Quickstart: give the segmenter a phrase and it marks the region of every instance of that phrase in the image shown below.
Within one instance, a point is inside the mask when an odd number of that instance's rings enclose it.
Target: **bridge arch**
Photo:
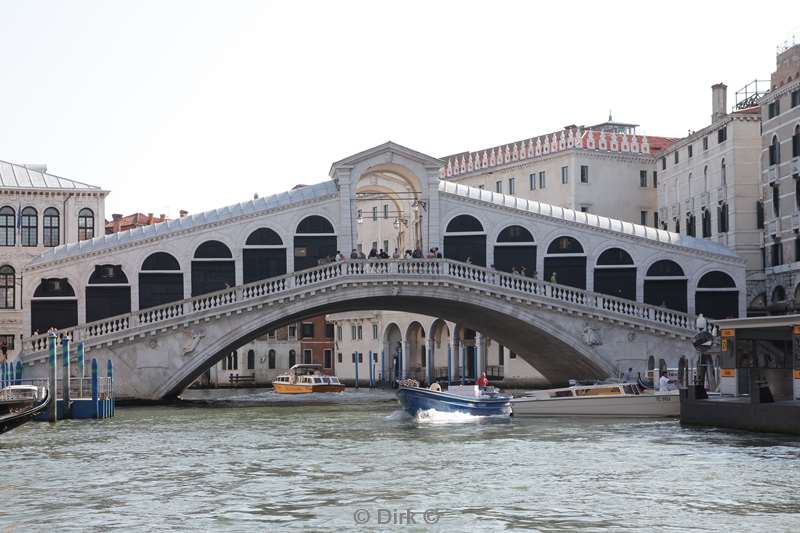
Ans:
[[[76,293],[67,278],[43,278],[35,290],[31,302],[31,333],[44,333],[51,327],[58,329],[72,328],[78,324],[78,302]]]
[[[406,372],[407,376],[418,380],[421,382],[426,381],[428,359],[426,351],[426,330],[419,321],[415,320],[410,322],[406,330],[405,337],[407,361]]]
[[[722,319],[739,317],[739,303],[740,293],[733,279],[729,274],[719,270],[710,270],[702,274],[696,285],[695,292],[695,312],[703,315],[707,318]]]
[[[486,266],[486,233],[484,223],[478,218],[470,214],[462,213],[452,217],[445,226],[444,239],[444,258],[475,264],[481,266]]]
[[[235,262],[233,254],[229,246],[219,240],[205,240],[195,249],[191,265],[191,278],[192,296],[196,296],[225,289],[236,285],[235,276]]]
[[[633,259],[627,251],[618,247],[609,247],[599,254],[594,267],[594,291],[599,293],[606,294],[635,301],[636,297],[637,269]]]
[[[583,245],[574,236],[562,235],[553,239],[548,246],[544,261],[544,280],[581,289],[586,289],[586,269],[587,257]]]
[[[530,230],[518,224],[506,226],[499,232],[495,240],[494,249],[494,268],[499,271],[508,272],[516,271],[530,277],[534,277],[537,269],[537,248],[534,237]]]
[[[277,231],[269,227],[262,226],[250,232],[245,240],[242,257],[243,267],[243,283],[249,283],[282,275],[287,272],[287,263],[286,246],[282,238]]]
[[[687,312],[687,277],[682,267],[676,262],[669,259],[657,259],[650,264],[646,270],[644,281],[644,303],[683,312]]]
[[[337,253],[337,237],[334,224],[325,216],[318,214],[312,214],[301,219],[296,226],[294,237],[294,270],[298,271],[316,266],[326,257],[333,258]]]
[[[383,340],[386,376],[389,381],[396,379],[402,375],[402,348],[404,340],[404,332],[396,322],[392,321],[385,325],[382,338]]]
[[[179,261],[169,252],[159,251],[149,254],[142,263],[139,272],[138,279],[139,309],[145,309],[184,299],[184,276]]]
[[[451,335],[452,329],[445,320],[438,318],[430,324],[428,330],[431,338],[429,344],[432,348],[429,358],[429,363],[432,368],[431,376],[435,379],[447,379],[447,351],[451,343]]]
[[[88,280],[85,291],[86,295],[85,307],[86,322],[91,322],[111,317],[131,313],[131,285],[121,265],[102,264],[95,266]]]

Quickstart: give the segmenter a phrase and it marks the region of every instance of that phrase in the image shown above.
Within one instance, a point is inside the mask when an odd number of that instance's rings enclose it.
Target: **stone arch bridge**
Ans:
[[[723,245],[440,180],[442,161],[389,142],[333,164],[329,181],[241,204],[57,248],[35,259],[27,268],[23,298],[30,337],[24,339],[21,357],[33,375],[46,373],[46,331],[51,325],[84,342],[87,351],[113,357],[119,397],[157,399],[176,395],[231,350],[280,325],[314,314],[377,309],[407,311],[438,316],[484,332],[520,355],[554,384],[573,378],[603,377],[614,371],[621,354],[658,355],[672,361],[689,352],[695,312],[721,318],[743,314],[744,263]],[[403,196],[415,209],[412,235],[421,249],[439,248],[445,257],[437,259],[374,259],[326,263],[339,249],[348,256],[359,240],[358,191],[377,188],[388,178],[408,184]]]

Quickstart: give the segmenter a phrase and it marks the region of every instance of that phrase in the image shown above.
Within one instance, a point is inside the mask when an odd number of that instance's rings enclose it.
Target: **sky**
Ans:
[[[639,133],[678,137],[709,124],[712,83],[723,82],[729,86],[728,103],[732,106],[735,91],[754,79],[770,79],[778,44],[800,38],[800,1],[770,1],[768,11],[733,2],[647,2],[377,1],[278,2],[233,0],[87,1],[0,0],[0,161],[47,164],[50,173],[107,188],[106,213],[151,212],[175,217],[180,208],[196,213],[327,179],[332,162],[390,140],[436,157],[494,146],[554,131],[568,124],[588,125],[605,121],[610,109],[615,120],[640,124]]]

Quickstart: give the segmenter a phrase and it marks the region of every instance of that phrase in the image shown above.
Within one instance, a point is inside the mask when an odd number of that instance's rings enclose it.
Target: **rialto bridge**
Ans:
[[[51,326],[68,333],[90,352],[115,360],[116,391],[121,398],[158,399],[175,395],[232,350],[281,325],[322,313],[380,309],[424,313],[479,330],[517,353],[552,382],[609,375],[620,352],[689,354],[695,313],[717,318],[744,315],[745,263],[721,244],[456,184],[439,178],[442,161],[389,142],[333,164],[327,182],[150,226],[59,247],[35,259],[25,270],[24,304],[28,332],[21,356],[29,376],[46,374],[46,332]],[[388,197],[396,225],[403,229],[401,247],[440,248],[443,259],[349,259],[362,231],[360,201]],[[325,262],[339,250],[348,258],[342,262]]]

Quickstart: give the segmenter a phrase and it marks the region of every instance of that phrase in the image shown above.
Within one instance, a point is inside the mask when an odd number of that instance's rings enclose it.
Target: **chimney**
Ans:
[[[723,83],[718,83],[712,86],[712,123],[726,116],[727,112],[727,105],[726,101],[727,97],[727,86]]]
[[[149,225],[153,224],[153,214],[151,211],[147,216],[147,224]]]
[[[112,214],[112,231],[115,233],[121,231],[122,217],[124,216],[121,214]]]
[[[179,213],[180,218],[183,218],[187,216],[188,215],[188,211],[184,210],[180,210]]]
[[[163,213],[159,215],[159,222],[162,222],[166,220],[166,215]]]

